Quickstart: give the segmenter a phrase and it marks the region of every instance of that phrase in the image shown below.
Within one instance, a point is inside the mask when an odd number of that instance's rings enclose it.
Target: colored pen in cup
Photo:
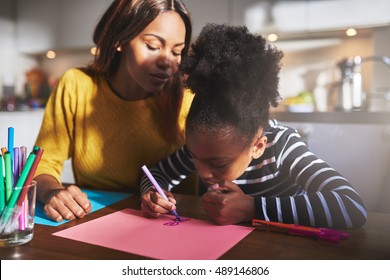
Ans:
[[[143,164],[142,169],[147,177],[148,177],[152,184],[160,195],[166,200],[169,201],[168,198],[160,186],[151,173],[148,168],[144,165]],[[181,221],[181,217],[178,214],[176,210],[171,210],[171,211],[175,216],[177,220]]]

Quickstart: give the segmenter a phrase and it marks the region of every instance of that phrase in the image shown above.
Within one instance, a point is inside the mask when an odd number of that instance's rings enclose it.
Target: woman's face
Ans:
[[[160,15],[145,28],[145,29],[126,45],[122,47],[125,68],[129,76],[129,82],[147,92],[154,93],[160,91],[171,77],[178,71],[178,65],[181,61],[181,53],[185,46],[185,37],[186,31],[184,22],[176,12],[167,12]]]
[[[264,151],[267,140],[265,136],[261,136],[260,130],[258,136],[250,144],[248,148],[247,144],[244,148],[241,139],[234,134],[234,130],[230,132],[224,132],[220,134],[216,133],[209,134],[207,130],[198,130],[196,131],[187,133],[187,147],[192,157],[198,175],[203,182],[209,186],[217,183],[223,180],[232,181],[241,176],[249,165],[252,159],[260,157]]]

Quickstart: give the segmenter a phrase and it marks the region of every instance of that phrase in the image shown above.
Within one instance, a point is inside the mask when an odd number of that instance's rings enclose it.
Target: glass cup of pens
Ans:
[[[33,237],[36,196],[36,182],[32,180],[31,184],[25,185],[18,189],[14,187],[13,192],[20,192],[19,199],[15,205],[7,205],[4,209],[0,221],[0,247],[7,247],[21,245],[31,241]]]
[[[38,165],[43,153],[43,149],[35,145],[33,149],[28,155],[26,146],[14,147],[14,127],[8,127],[8,143],[7,147],[2,147],[0,157],[0,247],[17,246],[31,241],[33,237],[36,196],[37,183],[33,179]]]

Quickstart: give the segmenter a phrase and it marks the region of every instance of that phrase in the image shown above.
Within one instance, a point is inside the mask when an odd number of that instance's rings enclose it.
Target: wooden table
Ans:
[[[352,260],[364,259],[379,260],[390,260],[390,214],[384,213],[369,213],[368,220],[365,226],[359,229],[347,231],[351,234],[349,240],[344,240],[337,244],[333,244],[305,237],[293,236],[281,233],[255,230],[237,244],[220,258],[222,259],[253,260],[261,259],[268,260],[286,260],[290,259],[303,260],[333,260],[337,259]],[[146,259],[145,257],[59,237],[53,236],[52,233],[92,220],[125,208],[139,209],[139,197],[134,196],[92,213],[81,219],[75,220],[56,227],[40,225],[35,225],[35,231],[33,241],[20,246],[7,248],[0,248],[0,259],[5,260],[9,259],[42,260],[70,260],[87,259],[92,260],[113,259],[117,260],[126,259]],[[206,215],[201,208],[201,197],[176,193],[178,208],[183,216],[201,219],[208,219]]]

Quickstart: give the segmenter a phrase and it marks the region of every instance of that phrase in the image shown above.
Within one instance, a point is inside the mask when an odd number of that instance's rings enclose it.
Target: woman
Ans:
[[[78,186],[117,191],[137,191],[141,164],[154,164],[183,144],[183,133],[184,121],[192,96],[183,92],[182,77],[177,70],[183,56],[187,53],[192,31],[189,13],[181,0],[115,0],[103,15],[96,27],[93,38],[98,51],[93,63],[85,69],[71,69],[65,73],[48,101],[43,121],[36,143],[45,150],[35,177],[38,184],[37,198],[45,204],[44,209],[47,216],[56,221],[67,219],[81,218],[91,210],[91,205],[85,193]],[[71,157],[76,184],[65,188],[61,183],[60,179],[64,161]]]

